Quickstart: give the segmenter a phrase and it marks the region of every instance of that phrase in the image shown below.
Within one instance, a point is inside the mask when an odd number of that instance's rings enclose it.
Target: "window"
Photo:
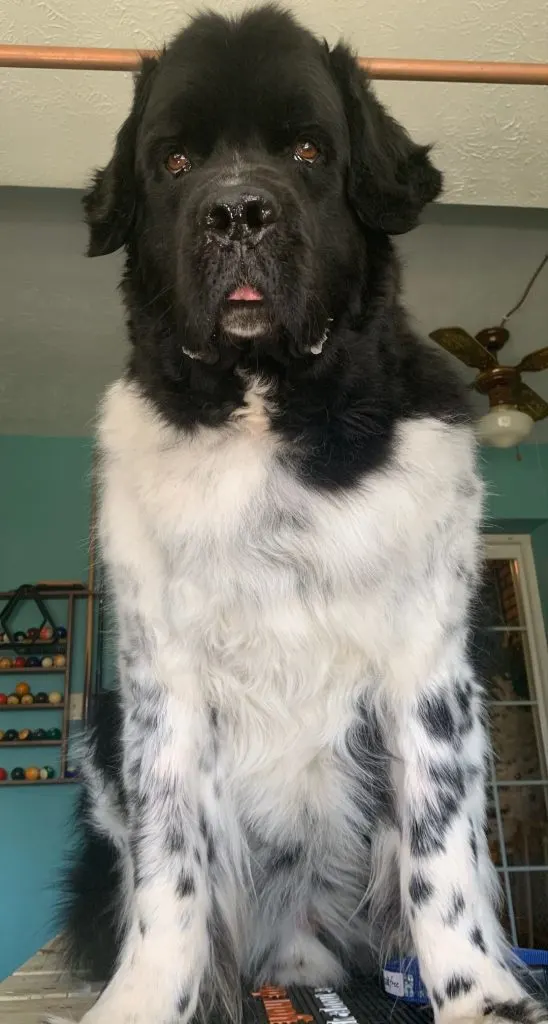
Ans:
[[[548,949],[548,779],[547,766],[548,736],[548,659],[543,621],[530,540],[525,536],[486,537],[486,578],[480,617],[481,624],[474,638],[489,698],[491,730],[494,755],[491,759],[491,783],[488,793],[488,838],[492,858],[502,878],[505,901],[503,921],[513,945]]]

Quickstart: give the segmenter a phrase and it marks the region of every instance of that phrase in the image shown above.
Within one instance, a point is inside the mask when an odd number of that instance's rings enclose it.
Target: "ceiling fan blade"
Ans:
[[[466,365],[481,370],[487,370],[497,365],[497,361],[491,353],[478,342],[475,338],[459,327],[450,327],[435,330],[428,336],[445,350],[456,357]]]
[[[532,389],[527,385],[520,381],[517,392],[517,404],[520,410],[530,415],[534,421],[538,421],[548,416],[548,402],[546,401]]]
[[[546,346],[525,356],[516,368],[520,372],[534,372],[548,369],[548,346]]]

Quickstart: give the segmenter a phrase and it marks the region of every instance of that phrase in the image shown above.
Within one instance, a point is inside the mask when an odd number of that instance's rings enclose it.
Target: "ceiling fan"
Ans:
[[[499,354],[510,338],[508,330],[502,325],[483,329],[475,337],[460,327],[441,328],[431,332],[430,338],[466,365],[479,371],[471,385],[473,389],[487,396],[489,401],[489,412],[479,420],[478,427],[480,439],[485,443],[501,447],[510,447],[517,444],[528,436],[535,422],[548,417],[548,403],[522,380],[521,374],[548,370],[548,345],[528,354],[515,367],[499,362]],[[528,286],[519,304],[504,317],[503,325],[523,302],[539,272],[548,260],[547,254]]]

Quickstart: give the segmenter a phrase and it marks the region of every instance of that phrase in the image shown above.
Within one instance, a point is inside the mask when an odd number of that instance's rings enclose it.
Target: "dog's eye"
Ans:
[[[314,164],[320,155],[320,149],[316,144],[308,140],[302,140],[297,143],[294,150],[294,156],[296,160],[310,164]]]
[[[192,165],[188,157],[183,153],[173,153],[168,156],[166,163],[167,170],[174,176],[190,171]]]

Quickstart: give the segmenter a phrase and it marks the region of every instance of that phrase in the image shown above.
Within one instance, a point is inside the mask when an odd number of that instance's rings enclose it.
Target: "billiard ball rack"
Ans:
[[[76,783],[79,779],[68,773],[69,713],[73,656],[73,634],[75,603],[80,598],[89,599],[94,595],[86,587],[76,584],[39,584],[35,586],[25,585],[11,592],[0,592],[0,629],[6,638],[0,642],[0,657],[44,656],[62,654],[66,658],[63,666],[20,666],[14,665],[0,669],[0,675],[17,675],[23,681],[27,675],[63,675],[62,699],[58,703],[40,702],[29,704],[0,704],[0,714],[5,711],[57,711],[61,716],[59,724],[61,735],[60,739],[12,739],[0,742],[0,750],[47,747],[59,749],[59,764],[54,778],[34,779],[8,778],[0,781],[0,790],[6,786],[61,785]],[[23,637],[22,631],[12,631],[8,621],[26,602],[33,603],[38,610],[41,630],[45,625],[53,632],[51,639],[38,636]],[[55,622],[45,602],[51,601],[64,601],[63,619],[66,623],[65,636],[58,636]],[[88,652],[86,644],[84,674],[84,707],[86,707],[89,687]]]

